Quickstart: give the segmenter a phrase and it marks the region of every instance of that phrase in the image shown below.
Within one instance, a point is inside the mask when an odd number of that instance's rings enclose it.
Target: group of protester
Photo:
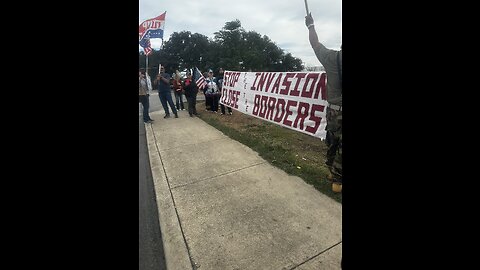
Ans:
[[[153,87],[158,90],[160,100],[165,112],[164,118],[170,118],[170,109],[177,119],[179,110],[184,110],[183,94],[187,98],[188,112],[191,117],[198,114],[196,109],[197,97],[198,92],[202,91],[205,97],[205,110],[213,113],[217,113],[220,104],[221,115],[225,115],[227,111],[229,115],[232,115],[232,109],[219,103],[223,82],[223,68],[219,68],[219,72],[217,77],[213,77],[213,70],[211,69],[204,73],[205,83],[200,89],[193,77],[190,71],[186,71],[186,78],[183,78],[178,70],[172,76],[164,71],[166,67],[162,66],[159,73],[153,83]],[[149,105],[148,99],[149,97],[149,91],[147,85],[147,80],[144,71],[139,70],[139,100],[143,106],[144,122],[148,123],[154,120],[150,118],[148,111]],[[175,97],[175,103],[171,96],[172,89]]]
[[[342,48],[338,51],[329,49],[319,42],[312,15],[309,12],[305,18],[305,24],[308,29],[310,43],[317,58],[324,67],[326,71],[328,80],[326,85],[328,106],[326,112],[326,120],[327,120],[325,141],[328,148],[326,156],[326,164],[330,172],[329,179],[332,183],[332,191],[341,193],[343,179],[342,156]],[[213,70],[209,69],[206,75],[204,75],[206,83],[200,90],[190,72],[187,72],[187,78],[183,80],[177,71],[172,79],[168,73],[165,73],[165,69],[162,65],[161,69],[154,82],[154,86],[158,89],[160,100],[165,111],[165,118],[171,117],[168,105],[177,119],[178,117],[177,110],[184,110],[183,100],[182,95],[185,94],[188,104],[188,111],[190,116],[197,115],[196,106],[196,101],[197,93],[202,90],[205,97],[205,105],[206,110],[214,113],[218,113],[219,101],[221,96],[223,81],[223,68],[219,69],[218,76],[214,77]],[[143,106],[143,119],[145,123],[149,123],[154,120],[149,117],[149,94],[148,83],[143,72],[139,72],[139,101]],[[176,106],[174,105],[171,94],[171,86],[175,92]],[[222,115],[226,113],[225,106],[220,104]],[[232,115],[232,109],[227,107],[229,115]]]
[[[319,42],[311,12],[305,16],[305,24],[308,30],[310,44],[317,58],[324,67],[328,78],[326,87],[328,106],[326,112],[326,119],[327,121],[325,142],[328,148],[326,155],[326,164],[330,172],[328,179],[332,182],[332,192],[342,192],[343,175],[342,156],[342,96],[343,92],[342,83],[342,47],[339,51],[326,48],[323,44]],[[223,68],[219,69],[218,77],[214,77],[213,70],[209,69],[206,75],[204,75],[206,84],[203,89],[199,89],[190,72],[187,73],[187,78],[183,81],[177,71],[171,85],[171,76],[167,73],[162,65],[160,72],[157,76],[154,83],[158,90],[161,102],[166,114],[164,118],[171,117],[167,103],[168,103],[176,118],[178,118],[177,110],[184,110],[183,103],[182,94],[185,94],[188,104],[188,111],[190,116],[197,115],[196,108],[196,97],[199,90],[203,90],[206,102],[205,101],[206,110],[214,113],[218,112],[219,100],[221,96],[223,80]],[[145,74],[139,71],[139,101],[143,106],[143,119],[145,123],[149,123],[154,120],[149,117],[149,95],[148,82],[145,78]],[[171,86],[172,85],[174,90],[176,101],[175,107],[171,95]],[[222,114],[225,114],[225,106],[220,104]],[[227,106],[230,116],[233,110]],[[343,260],[341,260],[341,266],[343,269]]]

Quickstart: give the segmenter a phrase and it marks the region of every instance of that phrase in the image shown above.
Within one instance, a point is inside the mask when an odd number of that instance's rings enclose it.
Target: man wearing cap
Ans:
[[[328,147],[327,153],[326,164],[330,170],[330,174],[329,178],[332,182],[332,190],[335,192],[341,192],[342,188],[342,49],[339,51],[328,49],[321,43],[319,42],[317,34],[315,30],[314,21],[311,13],[308,13],[304,20],[309,32],[309,41],[318,59],[325,69],[327,76],[327,86],[326,84],[328,108],[327,106],[326,119],[327,123],[326,128],[326,137],[325,141]]]

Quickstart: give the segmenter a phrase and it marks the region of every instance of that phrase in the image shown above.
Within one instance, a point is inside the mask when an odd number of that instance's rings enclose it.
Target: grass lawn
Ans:
[[[204,101],[198,101],[196,107],[199,114],[199,118],[222,132],[231,138],[245,145],[259,153],[259,155],[273,165],[291,175],[298,176],[321,192],[339,202],[342,203],[342,193],[337,194],[331,191],[331,182],[327,181],[328,169],[325,165],[325,155],[327,148],[323,141],[315,137],[282,127],[278,125],[233,110],[233,115],[221,115],[220,108],[218,114],[205,111],[205,105]]]

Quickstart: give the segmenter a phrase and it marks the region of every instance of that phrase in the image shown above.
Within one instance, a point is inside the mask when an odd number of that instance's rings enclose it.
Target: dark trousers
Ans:
[[[206,111],[211,110],[212,106],[212,96],[210,95],[205,95],[205,109],[208,110]]]
[[[182,109],[182,110],[184,109],[183,98],[183,94],[180,92],[174,91],[176,103],[176,109],[178,110]]]
[[[170,91],[168,91],[163,92],[159,92],[159,97],[163,108],[167,116],[168,115],[170,114],[169,109],[167,105],[167,101],[172,111],[176,116],[177,112],[177,111],[174,105],[174,103],[172,99],[171,93]]]
[[[139,95],[139,101],[142,105],[143,109],[143,121],[146,122],[150,120],[149,111],[149,97],[146,95]]]
[[[225,108],[226,106],[220,103],[221,111],[222,114],[225,114]],[[227,105],[227,109],[230,114],[232,111],[231,107],[228,107]]]
[[[218,110],[219,101],[220,97],[219,95],[213,95],[211,99],[212,99],[211,108],[212,111],[217,112]]]
[[[189,116],[190,115],[195,114],[195,115],[197,114],[196,107],[196,95],[194,95],[187,97],[188,107]]]

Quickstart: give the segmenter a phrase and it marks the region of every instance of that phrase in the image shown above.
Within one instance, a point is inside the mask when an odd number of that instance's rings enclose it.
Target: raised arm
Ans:
[[[321,45],[318,39],[318,36],[315,30],[315,27],[313,18],[310,11],[310,13],[305,16],[305,23],[309,31],[309,40],[312,47],[315,51],[315,48]]]
[[[313,18],[310,12],[305,18],[305,23],[308,29],[309,33],[309,40],[312,47],[316,55],[318,60],[324,65],[327,56],[332,50],[326,48],[319,40],[316,32]]]

